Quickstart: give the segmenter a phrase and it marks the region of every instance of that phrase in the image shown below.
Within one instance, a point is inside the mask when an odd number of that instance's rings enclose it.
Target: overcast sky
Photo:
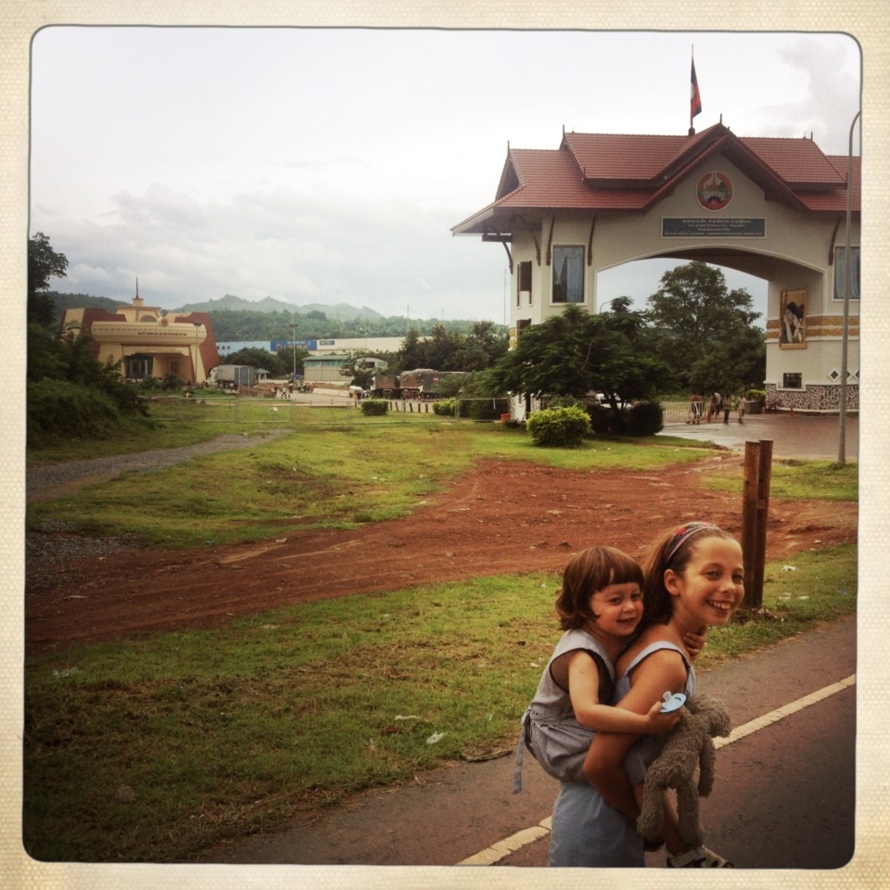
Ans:
[[[421,30],[49,27],[34,36],[31,85],[30,234],[42,231],[69,260],[68,276],[50,283],[56,290],[129,300],[138,286],[147,304],[170,308],[232,294],[254,301],[269,296],[299,305],[346,302],[388,315],[505,320],[506,262],[502,246],[451,235],[450,228],[493,201],[508,147],[557,149],[563,128],[580,132],[685,134],[689,126],[690,58],[693,51],[704,111],[693,122],[699,132],[721,120],[739,136],[810,136],[828,154],[847,155],[850,125],[859,107],[861,53],[854,39],[840,34]],[[673,263],[652,260],[600,275],[597,309],[616,296],[631,295],[641,305]],[[760,312],[765,310],[765,285],[755,278],[726,270],[728,285],[749,289]]]

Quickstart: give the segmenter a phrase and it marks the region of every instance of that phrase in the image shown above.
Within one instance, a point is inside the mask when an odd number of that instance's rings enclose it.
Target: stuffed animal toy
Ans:
[[[660,840],[664,819],[664,792],[669,788],[676,789],[680,836],[685,842],[694,847],[703,845],[703,833],[699,815],[700,796],[708,796],[712,790],[715,776],[716,751],[712,737],[727,737],[731,731],[730,717],[723,703],[704,694],[699,694],[688,700],[686,711],[667,737],[661,752],[648,769],[644,780],[641,812],[637,821],[637,829],[647,842],[656,843]],[[693,778],[697,765],[700,770],[697,786]]]

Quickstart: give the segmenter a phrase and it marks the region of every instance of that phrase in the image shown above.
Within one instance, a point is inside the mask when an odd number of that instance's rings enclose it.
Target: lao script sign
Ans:
[[[662,237],[755,237],[760,238],[765,237],[766,222],[764,218],[755,218],[686,217],[682,218],[662,218]]]

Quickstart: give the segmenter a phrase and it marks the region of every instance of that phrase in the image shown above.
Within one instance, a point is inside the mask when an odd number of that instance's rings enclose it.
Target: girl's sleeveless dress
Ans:
[[[634,821],[607,803],[590,784],[578,782],[561,782],[560,792],[553,808],[548,867],[645,867],[643,838],[637,833]],[[631,783],[635,785],[641,782],[649,765],[659,752],[665,735],[640,736],[626,755],[625,764]],[[670,649],[677,651],[683,658],[687,668],[686,694],[691,697],[695,690],[694,670],[681,649],[668,641],[658,641],[643,649],[616,683],[613,703],[619,702],[630,689],[630,673],[647,657],[657,650]]]

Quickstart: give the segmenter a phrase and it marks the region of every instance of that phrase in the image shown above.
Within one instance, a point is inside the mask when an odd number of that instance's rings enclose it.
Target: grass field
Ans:
[[[89,862],[190,861],[216,843],[279,827],[336,804],[360,789],[410,780],[416,772],[455,759],[488,756],[514,747],[518,722],[559,633],[553,611],[555,575],[533,574],[480,579],[304,604],[241,619],[213,632],[183,631],[141,641],[85,646],[29,659],[25,668],[24,838],[27,851],[38,860]],[[163,473],[109,483],[89,493],[29,508],[29,523],[59,512],[95,533],[107,529],[107,510],[124,516],[148,542],[207,538],[207,522],[222,541],[275,533],[273,516],[285,501],[304,514],[306,524],[346,525],[401,515],[480,456],[541,461],[557,467],[615,466],[655,469],[668,463],[701,460],[709,452],[667,439],[636,443],[592,441],[573,451],[535,449],[522,434],[493,424],[449,423],[425,417],[390,419],[301,418],[293,434],[244,454],[213,455],[177,469],[177,491]],[[856,610],[856,549],[846,546],[799,554],[793,574],[768,564],[764,592],[765,617],[713,632],[699,664],[702,669]],[[774,497],[856,498],[855,467],[836,472],[826,465],[789,464],[776,469]],[[214,488],[215,508],[199,519],[182,509],[182,472],[189,488]],[[204,434],[180,420],[143,438],[143,449]],[[337,503],[323,515],[312,512],[321,500]],[[151,484],[148,508],[145,503],[145,480]]]

